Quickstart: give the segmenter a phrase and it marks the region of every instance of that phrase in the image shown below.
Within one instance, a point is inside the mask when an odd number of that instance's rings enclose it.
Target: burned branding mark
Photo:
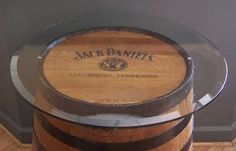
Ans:
[[[107,48],[106,51],[100,50],[84,52],[75,51],[76,57],[75,55],[74,59],[79,60],[81,60],[94,57],[106,56],[121,57],[126,57],[141,60],[148,61],[152,61],[154,56],[146,53],[134,51],[124,50],[120,50],[112,48]]]
[[[99,67],[103,70],[110,71],[120,71],[125,69],[126,67],[127,69],[128,64],[125,60],[118,58],[107,58],[103,60],[99,63]]]

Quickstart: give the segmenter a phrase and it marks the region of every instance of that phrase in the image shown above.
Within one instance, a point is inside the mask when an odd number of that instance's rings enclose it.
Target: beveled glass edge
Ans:
[[[194,101],[193,106],[194,108],[192,113],[194,113],[204,108],[216,99],[216,98],[222,91],[226,83],[228,76],[228,67],[225,57],[224,57],[220,54],[223,60],[224,60],[225,68],[225,73],[224,80],[220,82],[222,82],[221,88],[218,90],[218,94],[217,92],[213,97],[211,94],[207,93],[203,97],[196,101]]]
[[[28,101],[33,104],[30,105],[33,105],[34,100],[34,96],[27,90],[21,81],[17,72],[17,64],[19,51],[18,51],[12,56],[10,64],[10,73],[12,80],[13,83],[18,92]]]

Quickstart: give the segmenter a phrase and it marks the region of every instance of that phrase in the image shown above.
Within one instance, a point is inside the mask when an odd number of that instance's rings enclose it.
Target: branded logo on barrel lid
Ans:
[[[109,71],[119,71],[123,70],[127,68],[128,64],[124,59],[118,58],[107,58],[105,59],[100,62],[99,61],[99,66],[102,70]]]

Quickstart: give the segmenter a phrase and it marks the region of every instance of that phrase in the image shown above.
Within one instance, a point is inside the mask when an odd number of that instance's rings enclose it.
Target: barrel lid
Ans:
[[[192,85],[192,63],[190,58],[186,52],[177,44],[166,37],[149,31],[135,28],[121,27],[100,27],[102,28],[89,29],[76,32],[63,36],[49,44],[46,51],[41,54],[39,62],[40,70],[40,74],[44,95],[49,97],[45,98],[54,106],[67,112],[86,115],[90,114],[105,113],[127,113],[137,115],[151,115],[166,111],[180,103],[187,95]],[[88,110],[96,107],[96,110]],[[71,106],[74,106],[74,111]],[[67,111],[65,108],[66,103]]]
[[[160,19],[131,15],[97,15],[84,17],[60,23],[43,30],[23,42],[12,58],[11,65],[11,73],[14,84],[23,97],[35,107],[44,112],[56,117],[73,122],[100,126],[125,127],[147,125],[161,123],[180,118],[189,114],[203,107],[215,98],[222,89],[226,79],[227,73],[227,67],[224,59],[219,53],[217,49],[207,40],[200,35],[183,26]],[[177,105],[191,93],[192,85],[192,79],[195,93],[194,102],[189,102],[195,109],[182,112],[182,107]],[[214,73],[214,78],[206,80],[209,86],[201,86],[198,81],[203,81],[205,77],[209,76],[208,72]],[[109,23],[109,20],[114,17],[118,20]],[[193,62],[194,64],[194,76],[193,76]],[[127,18],[132,18],[132,21]],[[208,64],[202,64],[208,62]]]
[[[140,103],[165,95],[176,89],[184,81],[187,71],[187,66],[184,58],[179,51],[184,51],[176,47],[172,43],[162,36],[154,37],[146,31],[130,28],[115,28],[105,28],[85,30],[62,37],[60,43],[49,45],[47,52],[41,55],[41,75],[43,79],[48,85],[59,93],[75,100],[82,100],[96,104],[120,105]]]

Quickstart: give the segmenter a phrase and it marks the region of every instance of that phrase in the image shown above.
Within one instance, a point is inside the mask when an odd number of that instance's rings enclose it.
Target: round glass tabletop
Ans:
[[[85,16],[53,25],[33,35],[19,46],[11,61],[11,74],[13,82],[19,92],[31,105],[37,109],[55,117],[75,123],[109,127],[129,127],[142,126],[161,123],[182,118],[199,110],[216,98],[223,88],[227,77],[227,65],[225,60],[216,47],[208,40],[201,35],[179,24],[156,18],[144,16],[111,14],[107,15]],[[99,101],[99,105],[93,106],[94,101]],[[171,89],[177,85],[181,85],[175,89]],[[140,63],[140,59],[146,63]],[[67,86],[73,84],[73,88]],[[96,67],[92,65],[95,61]],[[124,75],[123,69],[127,71]],[[163,82],[166,78],[167,84]],[[186,67],[181,67],[181,65],[186,65]],[[145,69],[140,72],[140,68]],[[162,86],[168,84],[169,87]],[[177,102],[182,99],[182,103]],[[69,59],[72,55],[72,61]],[[94,80],[95,77],[100,80]],[[163,66],[167,68],[159,68]]]

